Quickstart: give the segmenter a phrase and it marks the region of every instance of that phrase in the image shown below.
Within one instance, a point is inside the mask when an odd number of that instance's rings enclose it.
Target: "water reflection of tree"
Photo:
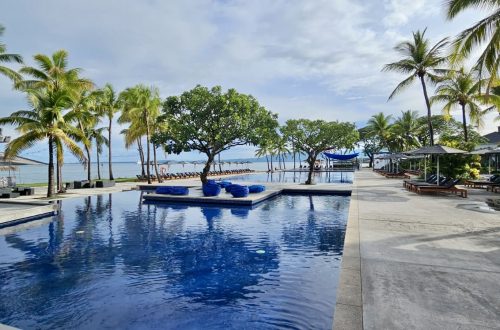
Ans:
[[[315,196],[308,196],[308,210],[296,209],[301,204],[288,203],[289,208],[288,212],[295,210],[294,221],[284,221],[282,238],[284,242],[288,247],[303,250],[327,252],[332,252],[338,254],[342,253],[345,230],[345,225],[334,222],[330,215],[327,218],[332,221],[319,220],[324,215],[321,211],[315,210]],[[340,210],[340,203],[331,203],[329,206],[332,210],[335,209]],[[297,196],[287,196],[294,200]],[[327,214],[331,214],[330,209]],[[300,196],[298,198],[305,198]]]
[[[244,234],[216,225],[217,221],[222,221],[222,212],[219,208],[205,207],[200,209],[207,222],[206,227],[178,225],[190,221],[185,217],[192,213],[188,207],[184,210],[175,209],[175,205],[166,208],[167,223],[174,222],[167,228],[158,227],[151,233],[152,227],[142,220],[146,214],[124,214],[125,225],[121,237],[121,252],[127,273],[133,276],[142,276],[154,270],[164,280],[165,288],[179,296],[187,296],[200,302],[223,304],[242,297],[249,293],[249,287],[257,284],[264,274],[278,267],[278,247],[267,241],[260,241],[257,247]],[[175,218],[169,218],[169,211],[182,214]],[[145,238],[147,232],[152,237],[150,241]],[[157,210],[163,207],[147,205]],[[157,217],[155,222],[161,222],[163,217]],[[261,253],[256,250],[266,251]]]
[[[84,198],[82,205],[75,208],[75,225],[65,239],[64,234],[64,227],[66,212],[63,207],[56,219],[48,225],[48,241],[42,241],[26,240],[18,234],[5,235],[5,240],[11,248],[17,249],[25,254],[25,258],[21,261],[11,264],[8,270],[1,268],[2,272],[0,281],[2,289],[0,301],[8,302],[13,305],[19,304],[18,312],[25,312],[24,319],[27,320],[45,316],[46,311],[52,308],[60,308],[61,301],[58,301],[59,305],[54,305],[54,296],[63,297],[66,303],[70,303],[75,297],[67,294],[92,279],[92,269],[99,268],[105,263],[107,269],[112,270],[116,256],[115,250],[109,247],[109,241],[105,240],[98,227],[111,200],[103,201],[103,197],[99,195],[94,206],[91,197]],[[0,318],[4,318],[2,311],[7,312],[8,308],[0,308]]]

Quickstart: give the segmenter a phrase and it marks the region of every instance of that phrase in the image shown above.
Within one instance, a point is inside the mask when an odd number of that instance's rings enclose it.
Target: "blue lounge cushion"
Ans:
[[[221,187],[217,184],[209,183],[205,183],[207,184],[203,184],[202,189],[204,196],[209,197],[213,196],[217,196],[219,195],[221,191]]]
[[[249,193],[260,193],[265,191],[266,190],[265,186],[261,185],[252,185],[248,187],[249,191]]]
[[[249,190],[247,186],[237,185],[233,185],[230,191],[233,197],[237,198],[241,198],[246,197],[249,195]]]

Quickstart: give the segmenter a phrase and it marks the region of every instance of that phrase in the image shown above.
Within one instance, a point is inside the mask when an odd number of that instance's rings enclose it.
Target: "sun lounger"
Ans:
[[[494,175],[487,180],[467,180],[463,183],[466,187],[477,188],[483,188],[487,187],[491,185],[500,184],[500,175]]]
[[[454,179],[456,180],[452,180],[447,184],[443,186],[436,186],[438,185],[430,186],[420,186],[416,188],[417,195],[426,192],[432,192],[436,193],[441,192],[448,192],[452,193],[456,195],[461,194],[459,195],[463,198],[467,198],[467,189],[460,188],[456,187],[456,185],[460,180],[458,179]]]

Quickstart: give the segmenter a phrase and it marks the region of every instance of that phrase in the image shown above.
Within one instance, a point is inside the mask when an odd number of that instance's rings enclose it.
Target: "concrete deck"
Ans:
[[[58,205],[55,203],[42,202],[9,200],[3,201],[0,201],[0,228],[4,226],[8,226],[31,220],[32,219],[39,217],[47,216],[56,214],[58,210]]]
[[[402,189],[402,180],[387,179],[366,169],[355,174],[339,285],[337,291],[337,300],[334,329],[500,329],[500,212],[493,211],[484,206],[484,199],[500,199],[500,195],[479,190],[469,190],[469,198],[465,199],[452,195],[418,195]]]

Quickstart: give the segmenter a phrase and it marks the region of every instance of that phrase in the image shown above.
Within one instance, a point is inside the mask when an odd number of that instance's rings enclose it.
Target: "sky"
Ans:
[[[32,64],[32,56],[37,53],[50,54],[61,48],[69,51],[69,66],[83,68],[82,75],[93,80],[98,87],[110,82],[118,91],[139,83],[159,87],[162,97],[179,94],[200,84],[207,86],[220,85],[224,88],[236,88],[239,92],[253,95],[269,110],[278,114],[281,123],[292,118],[335,120],[355,122],[358,127],[363,127],[372,115],[381,111],[398,116],[403,110],[416,110],[425,115],[425,105],[420,84],[413,85],[393,100],[387,102],[387,97],[404,75],[381,72],[383,65],[400,59],[393,48],[398,42],[409,39],[412,31],[427,28],[427,34],[433,43],[445,37],[453,37],[486,14],[479,11],[468,11],[447,22],[442,0],[251,0],[185,0],[181,1],[149,0],[143,1],[121,0],[97,0],[75,1],[53,0],[5,0],[0,2],[0,22],[6,29],[2,39],[10,52],[22,54],[27,64]],[[8,78],[0,77],[0,117],[27,107],[23,94],[13,90]],[[113,144],[115,161],[138,161],[137,150],[126,150],[118,129],[114,129]],[[252,157],[254,152],[251,147],[240,147],[223,154],[223,159]],[[47,146],[39,144],[22,154],[27,157],[46,161]],[[481,133],[495,132],[497,125],[490,116]],[[204,159],[200,154],[191,153],[179,156],[188,160]],[[17,137],[17,132],[11,127],[4,127],[4,133]],[[436,106],[433,113],[440,113],[440,107]]]

